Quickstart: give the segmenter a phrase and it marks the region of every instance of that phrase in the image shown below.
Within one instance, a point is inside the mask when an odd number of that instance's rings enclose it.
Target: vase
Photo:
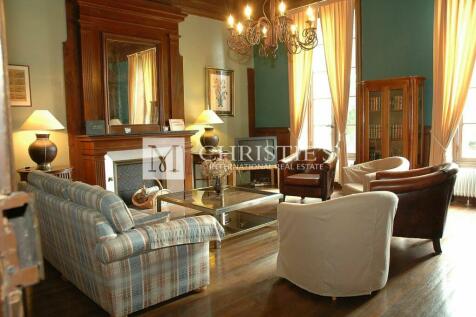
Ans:
[[[214,189],[217,194],[221,194],[223,190],[222,182],[221,181],[221,177],[217,176],[216,175],[215,180]]]

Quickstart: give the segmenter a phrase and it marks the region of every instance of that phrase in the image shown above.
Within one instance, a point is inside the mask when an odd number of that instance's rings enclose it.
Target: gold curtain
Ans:
[[[129,55],[128,56],[128,63],[129,71],[128,75],[129,95],[129,124],[143,124],[158,123],[153,121],[155,108],[153,102],[157,101],[156,66],[156,49],[155,48]]]
[[[339,175],[342,175],[342,167],[347,166],[346,134],[346,127],[348,111],[351,66],[352,60],[353,26],[355,0],[328,0],[319,5],[319,14],[322,27],[325,56],[333,107],[333,112],[338,134],[338,141]]]
[[[312,66],[313,50],[308,51],[304,51],[298,54],[289,54],[288,56],[289,64],[288,62],[290,101],[290,116],[291,120],[290,125],[290,140],[291,146],[296,147],[303,130],[304,125],[306,124],[305,119],[307,114],[309,114],[310,106],[312,101],[311,86]],[[306,12],[307,6],[290,12],[290,17],[297,26],[299,31],[302,32],[306,26],[306,22],[308,19]],[[314,5],[313,10],[317,9]]]
[[[462,116],[464,106],[468,91],[472,73],[475,64],[476,54],[476,0],[435,0],[434,9],[434,29],[433,84],[432,135],[430,155],[430,165],[442,164],[447,160],[446,152],[454,136]]]

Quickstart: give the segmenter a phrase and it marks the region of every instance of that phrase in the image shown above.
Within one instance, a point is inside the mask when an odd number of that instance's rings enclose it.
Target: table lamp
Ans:
[[[222,119],[211,109],[205,109],[199,116],[196,121],[196,124],[205,125],[205,131],[200,139],[201,145],[205,148],[207,152],[211,152],[217,147],[219,142],[219,138],[214,132],[214,128],[207,125],[220,124],[224,123]]]
[[[32,130],[37,131],[36,135],[37,139],[30,145],[28,151],[31,158],[37,165],[38,170],[51,170],[51,163],[55,158],[57,154],[57,147],[53,142],[49,140],[49,133],[46,131],[59,130],[63,130],[64,126],[47,110],[35,110],[22,125],[20,129],[25,130]]]

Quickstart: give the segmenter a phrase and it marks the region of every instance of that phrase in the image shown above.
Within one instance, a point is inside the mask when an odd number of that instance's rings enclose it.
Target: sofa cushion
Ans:
[[[34,186],[38,189],[53,195],[64,199],[68,199],[67,190],[68,186],[72,183],[70,180],[65,179],[43,172],[44,171],[35,170],[28,174],[28,183]]]
[[[74,182],[68,188],[68,193],[69,199],[78,204],[100,211],[103,216],[105,217],[116,232],[123,232],[132,229],[134,226],[134,222],[131,213],[121,198],[118,197],[115,193],[93,186],[80,182]]]
[[[43,190],[43,178],[46,173],[39,171],[33,171],[28,174],[27,179],[28,183],[38,189]]]
[[[304,173],[299,173],[301,174],[297,174],[291,175],[289,176],[284,179],[284,183],[288,185],[303,186],[318,186],[320,183],[320,175],[318,174]]]

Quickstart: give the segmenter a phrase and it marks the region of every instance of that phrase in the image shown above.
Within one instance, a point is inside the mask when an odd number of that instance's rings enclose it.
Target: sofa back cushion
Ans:
[[[66,179],[60,178],[50,174],[40,171],[35,170],[28,174],[28,183],[33,186],[40,190],[63,199],[68,199],[67,189],[72,183],[71,181]]]
[[[134,226],[134,222],[131,213],[121,198],[120,198],[114,193],[103,189],[97,186],[93,186],[80,182],[74,182],[67,189],[69,199],[77,204],[91,208],[100,211],[102,215],[106,218],[116,232],[120,233],[132,229]]]

